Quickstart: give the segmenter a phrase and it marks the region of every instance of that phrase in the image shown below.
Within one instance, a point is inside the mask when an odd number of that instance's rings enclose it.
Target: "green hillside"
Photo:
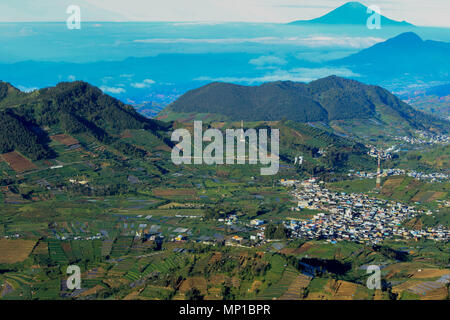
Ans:
[[[318,122],[331,123],[337,121],[349,121],[374,120],[379,121],[384,125],[394,124],[405,129],[427,129],[448,132],[450,126],[448,121],[438,119],[415,110],[383,88],[362,83],[334,76],[330,76],[307,84],[287,81],[268,83],[257,86],[244,86],[226,83],[212,83],[197,89],[188,92],[166,108],[160,115],[159,119],[176,119],[178,114],[190,119],[201,119],[204,114],[207,118],[237,121],[273,121],[287,119],[299,122]]]
[[[101,142],[112,146],[125,154],[136,156],[143,156],[145,152],[126,142],[117,139],[117,135],[128,129],[141,129],[149,131],[166,142],[171,143],[160,132],[166,131],[169,125],[156,120],[147,119],[139,114],[131,107],[103,93],[97,88],[83,82],[74,82],[70,83],[61,83],[54,87],[28,93],[22,93],[8,84],[0,83],[0,111],[2,115],[0,120],[2,125],[0,131],[0,153],[17,150],[34,160],[49,157],[51,153],[48,146],[49,138],[47,132],[73,134],[87,134]]]

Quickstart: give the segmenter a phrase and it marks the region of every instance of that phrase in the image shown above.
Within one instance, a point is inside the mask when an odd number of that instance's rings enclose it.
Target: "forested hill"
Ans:
[[[148,119],[140,115],[130,106],[124,104],[118,100],[103,93],[100,89],[83,82],[73,82],[69,83],[60,83],[55,87],[39,90],[29,93],[23,93],[6,83],[0,83],[0,154],[17,149],[33,159],[44,158],[52,154],[47,146],[48,137],[43,127],[56,128],[65,133],[71,134],[86,133],[94,137],[101,142],[112,145],[124,153],[139,155],[141,151],[114,138],[118,134],[127,129],[141,129],[148,130],[157,135],[159,131],[166,131],[169,125],[159,121]]]
[[[383,114],[404,122],[413,128],[424,129],[432,127],[438,127],[445,131],[449,129],[449,123],[441,121],[417,111],[386,90],[378,86],[366,85],[357,81],[342,78],[335,76],[330,76],[307,84],[287,81],[267,83],[259,86],[246,86],[216,82],[188,92],[168,107],[166,112],[185,113],[207,113],[220,115],[227,119],[236,121],[240,120],[251,121],[271,121],[285,119],[301,122],[364,119],[380,118]]]
[[[0,102],[6,98],[8,97],[12,98],[13,96],[14,98],[21,94],[19,90],[8,83],[0,81]]]

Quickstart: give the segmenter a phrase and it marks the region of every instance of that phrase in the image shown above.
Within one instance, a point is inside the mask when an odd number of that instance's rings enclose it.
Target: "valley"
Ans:
[[[275,176],[260,176],[259,165],[174,165],[169,155],[173,145],[170,136],[175,127],[193,130],[193,118],[203,120],[203,126],[222,130],[242,127],[239,121],[218,121],[205,116],[184,118],[164,110],[159,120],[149,120],[85,83],[60,85],[31,94],[23,94],[7,84],[0,108],[9,117],[2,119],[22,129],[23,135],[17,136],[2,132],[0,232],[0,277],[2,299],[313,299],[415,299],[421,284],[437,281],[422,297],[446,297],[446,287],[439,282],[445,274],[448,257],[448,166],[444,164],[448,156],[448,141],[441,144],[412,144],[405,140],[383,160],[383,177],[381,193],[375,186],[376,158],[372,156],[370,142],[386,148],[389,141],[370,134],[346,137],[329,125],[323,127],[291,120],[244,121],[245,129],[276,128],[280,130],[280,170]],[[365,287],[364,267],[368,264],[382,264],[383,289],[372,291]],[[72,264],[80,265],[82,272],[82,290],[67,290],[65,268]],[[24,135],[34,140],[33,148],[22,148]],[[443,181],[430,183],[425,174],[437,174]],[[424,279],[414,276],[419,268],[431,273]],[[411,170],[419,170],[424,178],[409,177]],[[303,188],[319,188],[311,194],[301,193]],[[87,98],[96,104],[75,103]],[[320,205],[325,198],[336,206]],[[299,155],[303,156],[301,164],[293,160]],[[322,190],[324,183],[331,191]]]
[[[104,1],[18,0],[0,3],[0,302],[19,311],[10,300],[58,300],[63,304],[72,300],[142,300],[145,314],[157,310],[166,316],[202,313],[209,318],[220,311],[252,304],[272,310],[274,318],[281,318],[280,311],[306,312],[309,301],[334,300],[329,309],[324,301],[311,305],[313,312],[337,311],[335,300],[366,300],[372,313],[391,314],[378,300],[400,308],[403,319],[418,308],[404,308],[400,300],[450,300],[450,108],[450,38],[447,2],[381,1],[377,3],[329,1],[201,1]],[[112,305],[99,308],[102,318]],[[211,300],[222,300],[215,311]]]

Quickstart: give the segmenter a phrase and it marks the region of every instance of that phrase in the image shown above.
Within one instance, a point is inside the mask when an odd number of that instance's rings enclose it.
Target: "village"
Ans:
[[[325,211],[316,214],[313,218],[306,220],[291,220],[284,223],[291,231],[292,237],[312,239],[325,239],[332,243],[345,240],[359,242],[380,243],[384,240],[396,238],[417,240],[423,238],[438,241],[448,241],[450,234],[448,229],[443,227],[430,228],[419,230],[409,230],[401,226],[402,222],[425,212],[419,210],[412,206],[390,201],[373,198],[361,193],[344,193],[332,192],[325,188],[322,183],[313,178],[300,182],[296,182],[292,194],[299,203],[292,210],[299,211],[306,209]]]
[[[412,170],[408,170],[396,168],[391,169],[382,169],[381,173],[381,177],[396,176],[401,176],[406,175],[410,177],[414,178],[418,180],[426,180],[432,182],[442,182],[449,179],[450,175],[446,173],[440,172],[425,173]],[[357,171],[353,170],[349,170],[348,177],[354,177],[361,178],[372,179],[376,178],[378,173],[376,172]]]
[[[395,140],[405,142],[411,144],[423,144],[432,145],[436,144],[441,145],[447,145],[450,141],[450,137],[444,134],[433,134],[429,132],[423,131],[416,131],[417,136],[419,137],[404,136],[400,137],[394,137]]]

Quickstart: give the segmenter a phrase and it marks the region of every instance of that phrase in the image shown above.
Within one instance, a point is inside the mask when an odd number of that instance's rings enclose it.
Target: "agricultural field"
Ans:
[[[394,199],[406,202],[430,202],[436,200],[448,199],[449,183],[425,183],[409,177],[401,176],[391,177],[383,181],[382,191],[382,195],[390,199]]]
[[[354,244],[352,248],[341,243],[331,251],[323,242],[292,243],[278,252],[259,250],[249,248],[227,247],[219,248],[206,245],[190,245],[186,243],[166,243],[159,251],[153,246],[143,246],[129,236],[120,236],[112,241],[66,241],[50,240],[44,241],[0,240],[2,265],[23,262],[23,271],[5,272],[0,276],[8,285],[7,290],[3,289],[5,298],[30,295],[45,299],[64,298],[69,292],[58,284],[66,277],[64,270],[70,262],[82,266],[83,288],[74,298],[104,297],[113,294],[116,299],[185,299],[187,294],[195,288],[204,299],[238,298],[243,299],[279,299],[283,300],[320,299],[346,300],[353,299],[389,299],[390,293],[385,290],[377,292],[364,287],[365,276],[360,267],[369,263],[389,263],[382,270],[383,278],[393,283],[392,294],[400,299],[410,299],[416,296],[425,299],[446,297],[442,280],[450,275],[450,270],[434,267],[432,260],[426,262],[405,262],[397,263],[360,245]],[[330,259],[336,259],[343,263],[352,259],[357,264],[343,272],[329,264]],[[315,259],[314,265],[321,264],[320,272],[311,273],[309,267],[304,268]],[[11,261],[11,248],[17,249],[18,245],[22,253],[19,262],[18,255],[13,254],[17,260]],[[58,267],[40,266],[45,260]],[[420,257],[420,252],[415,251],[411,253],[414,260]],[[26,286],[33,288],[33,294]],[[28,265],[34,265],[30,271]]]
[[[50,136],[51,139],[57,142],[69,147],[70,146],[75,145],[79,143],[79,141],[71,136],[70,136],[66,134],[58,134],[60,135],[56,135]]]
[[[3,183],[0,187],[0,285],[0,299],[83,299],[182,300],[195,295],[204,300],[263,299],[297,300],[308,299],[444,299],[446,287],[438,286],[439,281],[445,274],[448,252],[447,247],[431,243],[391,241],[385,245],[402,252],[408,248],[408,261],[397,261],[388,253],[364,244],[344,241],[333,244],[322,240],[290,239],[257,243],[249,238],[263,232],[262,227],[253,227],[250,222],[257,219],[277,224],[291,220],[308,220],[321,211],[305,209],[300,211],[290,210],[295,204],[290,193],[292,189],[280,185],[278,179],[304,175],[290,164],[284,162],[277,177],[260,176],[258,167],[233,165],[216,168],[207,165],[178,167],[172,165],[169,154],[159,138],[143,130],[128,130],[116,133],[113,137],[149,151],[142,158],[129,156],[84,134],[65,135],[54,129],[50,144],[55,153],[54,159],[33,161],[34,171],[17,172],[5,161],[0,162]],[[440,210],[439,214],[418,217],[409,223],[412,229],[442,222],[447,217],[443,201],[447,195],[444,185],[432,186],[405,178],[401,181],[383,180],[385,193],[372,193],[374,180],[350,180],[327,182],[327,188],[341,192],[362,192],[388,199],[395,198],[423,203],[427,208]],[[340,143],[337,137],[319,137],[313,128],[290,127],[287,139],[306,141],[318,148],[326,147],[324,141]],[[382,274],[388,285],[378,292],[365,288],[367,276],[364,267],[371,264],[382,265]],[[82,274],[82,290],[68,290],[66,268],[72,264],[80,266]],[[240,123],[216,123],[215,126],[240,126]],[[10,241],[23,244],[11,246]],[[69,147],[80,144],[75,150]]]
[[[327,186],[331,189],[338,191],[352,193],[367,192],[372,191],[375,187],[376,183],[375,179],[354,179],[352,180],[346,180],[338,182],[330,183]]]
[[[12,264],[24,261],[29,256],[36,244],[36,241],[32,240],[16,240],[0,239],[0,264]]]
[[[279,299],[282,300],[299,300],[305,298],[306,294],[307,294],[306,290],[308,287],[312,278],[303,274],[298,274],[295,278],[291,283],[286,291]]]
[[[17,152],[13,151],[15,152],[6,153],[1,155],[0,157],[2,157],[5,162],[15,171],[19,173],[20,173],[36,169],[37,167],[29,160]]]

